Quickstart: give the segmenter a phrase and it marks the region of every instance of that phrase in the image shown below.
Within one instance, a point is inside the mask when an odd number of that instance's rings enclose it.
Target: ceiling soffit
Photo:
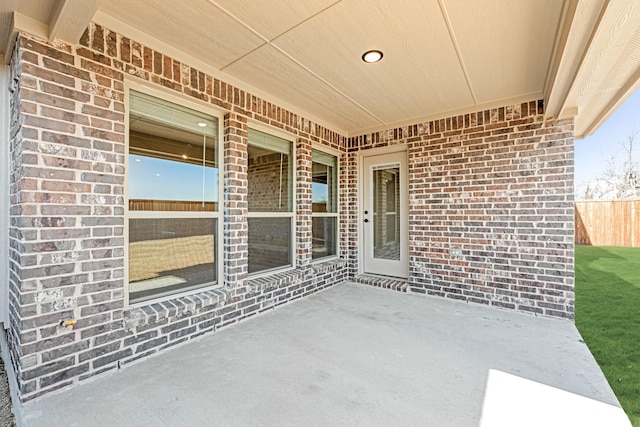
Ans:
[[[273,41],[273,45],[299,63],[304,65],[309,71],[369,114],[375,121],[372,125],[383,126],[424,115],[424,112],[447,110],[473,105],[473,100],[446,25],[441,17],[441,12],[437,2],[419,2],[415,4],[407,2],[373,2],[359,1],[342,2],[309,22],[292,30]],[[383,60],[375,64],[367,64],[360,60],[361,53],[374,48],[384,52]],[[372,126],[360,124],[360,129]],[[359,129],[352,126],[350,130]]]
[[[249,0],[192,0],[180,8],[164,0],[5,0],[0,7],[0,50],[8,44],[13,26],[50,39],[58,38],[74,42],[91,19],[96,22],[261,97],[301,114],[348,136],[424,120],[464,113],[526,100],[545,98],[548,117],[576,117],[576,135],[583,136],[594,130],[636,87],[640,74],[640,0],[521,0],[474,2],[459,0],[402,1],[388,0],[325,0],[256,2]],[[367,65],[359,59],[363,52],[375,48],[385,52],[382,62]]]
[[[486,2],[470,1],[461,2],[449,1],[444,2],[451,27],[473,90],[475,103],[481,105],[520,95],[539,95],[544,84],[552,53],[555,37],[559,26],[563,2],[555,0],[539,0],[535,1],[510,1],[500,2],[500,12],[496,13],[492,8],[488,8]]]

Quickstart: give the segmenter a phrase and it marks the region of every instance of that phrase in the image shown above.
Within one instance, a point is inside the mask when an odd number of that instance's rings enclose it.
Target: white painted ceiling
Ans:
[[[520,101],[545,98],[548,116],[576,117],[576,134],[580,137],[592,132],[638,84],[640,76],[640,0],[299,0],[187,0],[180,2],[155,0],[2,0],[0,7],[0,50],[9,39],[12,11],[16,30],[43,31],[48,38],[76,39],[90,19],[255,93],[288,107],[348,136],[432,118],[440,118]],[[368,48],[384,51],[382,62],[366,65],[360,57]]]

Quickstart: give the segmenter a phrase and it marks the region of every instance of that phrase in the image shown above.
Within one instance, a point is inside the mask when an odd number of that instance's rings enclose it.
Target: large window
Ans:
[[[314,149],[312,155],[312,234],[313,238],[312,249],[312,256],[314,260],[337,255],[337,230],[338,212],[337,207],[338,203],[337,190],[337,157]]]
[[[130,91],[128,178],[128,273],[130,302],[135,303],[215,284],[218,279],[218,259],[217,246],[219,218],[218,120],[214,117],[140,92]]]
[[[249,128],[248,153],[248,268],[250,274],[292,266],[293,262],[292,240],[293,234],[293,155],[292,142]]]

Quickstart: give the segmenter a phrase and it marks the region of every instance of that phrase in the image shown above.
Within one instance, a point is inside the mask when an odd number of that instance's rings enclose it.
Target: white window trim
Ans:
[[[317,264],[325,262],[330,262],[340,258],[341,254],[340,240],[341,236],[340,227],[340,179],[341,173],[340,160],[343,153],[337,150],[318,143],[312,143],[312,150],[316,150],[336,157],[337,159],[336,175],[337,181],[337,207],[336,205],[337,212],[325,213],[312,213],[311,217],[333,217],[337,218],[336,225],[336,254],[316,259],[311,259],[311,264]]]
[[[134,78],[130,78],[125,81],[125,151],[124,155],[125,167],[124,191],[125,195],[124,236],[124,308],[132,308],[145,306],[156,303],[175,299],[212,289],[222,288],[224,284],[223,232],[224,228],[223,204],[224,200],[224,152],[223,137],[224,113],[209,104],[177,95],[173,92]],[[218,158],[218,210],[214,212],[191,212],[129,211],[128,195],[129,175],[129,128],[130,94],[131,90],[143,93],[198,111],[216,118],[218,122],[217,148]],[[216,283],[169,294],[163,295],[143,301],[132,303],[129,298],[129,219],[145,219],[143,218],[212,218],[217,219],[217,238],[214,250],[217,268],[216,275],[217,279]]]
[[[291,218],[290,243],[290,265],[263,270],[255,273],[251,273],[246,276],[250,279],[254,279],[297,269],[296,244],[296,224],[297,220],[296,197],[297,193],[296,189],[297,181],[295,172],[297,159],[296,152],[296,136],[268,126],[252,120],[248,122],[248,129],[250,128],[288,141],[291,145],[292,160],[291,187],[292,190],[291,211],[287,212],[265,212],[255,211],[253,212],[247,211],[247,218],[271,218],[284,217]],[[249,144],[249,139],[247,139],[247,147]]]

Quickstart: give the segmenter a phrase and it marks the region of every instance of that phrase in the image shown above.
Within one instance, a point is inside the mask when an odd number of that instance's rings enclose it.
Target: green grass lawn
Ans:
[[[576,309],[576,325],[586,343],[596,359],[634,427],[640,427],[640,248],[576,246],[575,251]]]

